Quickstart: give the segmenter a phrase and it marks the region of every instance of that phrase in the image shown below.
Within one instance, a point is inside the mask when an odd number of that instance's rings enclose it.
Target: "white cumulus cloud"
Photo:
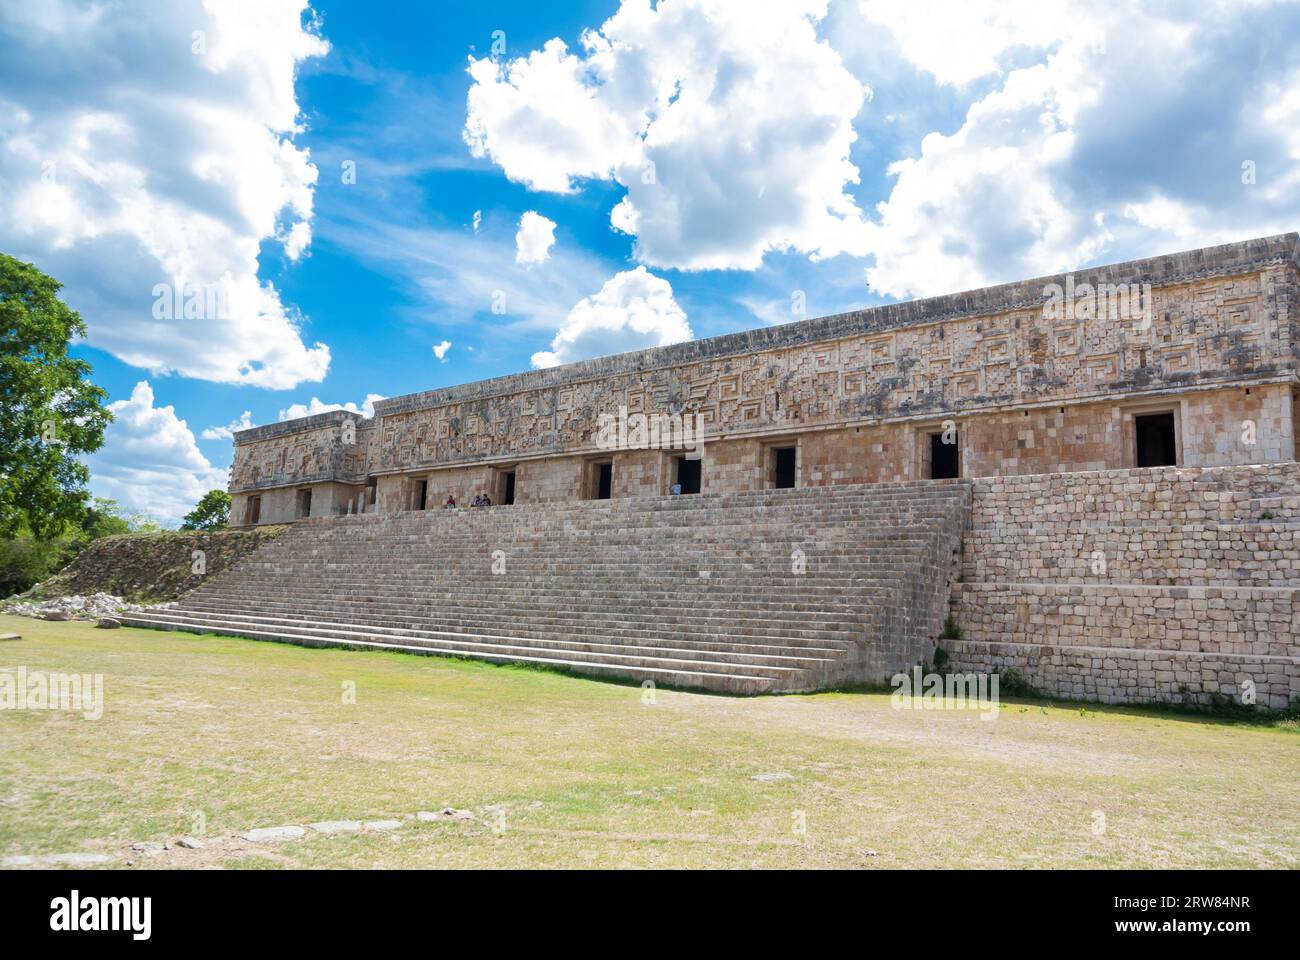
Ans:
[[[542,368],[589,358],[685,341],[693,337],[684,311],[676,302],[669,282],[648,272],[643,266],[633,270],[621,272],[611,277],[595,295],[584,298],[575,305],[553,339],[550,350],[532,354],[533,367]]]
[[[233,440],[235,432],[256,427],[251,418],[251,411],[245,410],[240,418],[226,426],[214,426],[206,428],[201,432],[201,438],[207,440]]]
[[[368,393],[364,402],[359,408],[355,402],[339,403],[324,403],[318,398],[313,396],[307,404],[297,403],[279,411],[277,421],[283,421],[297,419],[331,411],[340,410],[363,414],[367,418],[374,418],[374,403],[385,398],[382,394]]]
[[[996,0],[987,3],[976,0],[926,0],[925,4],[908,0],[860,0],[859,9],[866,20],[886,27],[897,39],[901,55],[914,66],[933,75],[940,83],[959,85],[998,71],[1005,55],[1018,47],[1044,48],[1060,42],[1068,20],[1073,15],[1075,23],[1090,28],[1091,22],[1083,9],[1070,10],[1067,0]]]
[[[759,267],[768,250],[795,250],[818,257],[866,252],[862,213],[845,189],[859,179],[848,152],[856,137],[852,123],[870,93],[816,31],[826,12],[826,0],[763,0],[729,4],[700,0],[665,0],[658,5],[626,0],[612,18],[581,36],[581,53],[573,53],[557,38],[525,56],[505,61],[471,58],[465,139],[474,155],[488,157],[511,179],[537,190],[569,192],[584,178],[618,182],[627,192],[610,216],[613,227],[636,236],[635,256],[643,265],[690,270]]]
[[[64,283],[66,297],[88,322],[90,343],[137,367],[214,381],[280,388],[322,379],[330,363],[328,346],[304,342],[304,321],[271,284],[258,279],[259,247],[275,240],[290,261],[304,255],[310,241],[316,167],[294,139],[301,129],[293,82],[300,62],[326,53],[328,45],[303,18],[307,0],[191,0],[86,4],[48,0],[0,5],[0,184],[0,249],[35,264]]]
[[[1119,260],[1293,230],[1300,219],[1300,97],[1295,94],[1300,76],[1292,45],[1274,43],[1274,38],[1300,32],[1300,5],[1292,1],[1214,4],[1054,0],[1000,4],[950,3],[937,8],[887,0],[865,0],[860,8],[868,24],[882,26],[904,59],[942,85],[958,85],[982,77],[985,84],[956,130],[930,132],[910,155],[889,166],[895,181],[868,232],[873,262],[866,275],[874,291],[897,297],[933,295],[1077,268],[1090,262]],[[1246,162],[1258,180],[1246,183]]]
[[[203,495],[213,489],[227,489],[228,471],[212,466],[198,448],[194,436],[184,420],[178,418],[172,406],[155,406],[155,396],[149,381],[139,381],[128,398],[108,404],[116,419],[106,430],[104,447],[86,458],[91,472],[91,488],[95,495],[115,499],[131,513],[146,514],[168,524],[174,524],[190,511]]]
[[[448,352],[453,344],[448,340],[444,340],[433,346],[432,349],[437,359],[444,362]]]
[[[515,263],[522,265],[530,265],[545,262],[549,257],[551,248],[555,243],[554,231],[556,226],[555,222],[533,211],[527,211],[521,216],[516,236],[516,250]]]

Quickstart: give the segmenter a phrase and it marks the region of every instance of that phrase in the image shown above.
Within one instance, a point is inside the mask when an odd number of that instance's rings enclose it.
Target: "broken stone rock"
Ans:
[[[310,829],[320,833],[329,834],[357,831],[361,829],[361,825],[360,821],[342,820],[336,821],[326,821],[309,824]]]
[[[306,834],[303,827],[295,825],[286,825],[284,826],[253,829],[242,835],[244,839],[254,842],[269,842],[302,838]]]
[[[77,853],[53,854],[44,858],[46,862],[59,864],[80,865],[100,864],[108,862],[110,858],[106,855],[93,853]]]

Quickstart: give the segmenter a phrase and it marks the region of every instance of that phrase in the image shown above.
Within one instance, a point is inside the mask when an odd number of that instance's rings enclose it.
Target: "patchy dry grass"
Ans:
[[[104,674],[105,710],[99,721],[51,711],[0,711],[0,857],[85,851],[109,854],[115,865],[280,867],[558,866],[920,866],[1293,867],[1300,863],[1300,738],[1294,729],[1148,711],[1031,703],[1006,704],[993,723],[973,713],[891,711],[887,695],[848,693],[744,699],[659,691],[654,705],[643,704],[641,689],[544,672],[395,654],[307,649],[252,641],[0,617],[0,630],[23,633],[23,640],[0,642],[0,667]],[[256,845],[237,836],[250,828],[338,819],[399,819],[448,806],[473,810],[475,821],[407,822],[397,829]],[[130,852],[132,841],[172,841],[185,834],[205,837],[203,850],[171,849],[148,860]],[[346,683],[355,684],[356,704],[343,703]]]

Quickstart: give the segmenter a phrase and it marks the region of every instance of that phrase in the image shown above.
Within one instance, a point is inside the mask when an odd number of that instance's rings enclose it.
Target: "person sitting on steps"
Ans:
[[[449,495],[445,504],[444,505],[444,509],[453,509],[457,507],[457,504],[454,495]]]

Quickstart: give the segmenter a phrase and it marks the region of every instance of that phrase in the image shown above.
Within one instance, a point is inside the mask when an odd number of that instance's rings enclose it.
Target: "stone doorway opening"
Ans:
[[[928,467],[928,479],[957,479],[960,475],[960,447],[958,431],[954,430],[929,434]]]
[[[296,498],[296,519],[301,519],[311,517],[311,511],[312,491],[308,489],[297,491]]]
[[[793,489],[796,485],[797,448],[793,446],[771,447],[772,467],[772,484],[775,489]]]
[[[603,500],[612,499],[612,486],[613,464],[611,459],[610,461],[597,461],[589,463],[588,470],[586,499]]]
[[[700,493],[702,486],[702,460],[698,458],[693,459],[683,456],[675,457],[675,482],[679,487],[679,493],[683,495]]]
[[[1134,416],[1136,451],[1136,465],[1140,467],[1177,466],[1177,443],[1175,418],[1172,411],[1161,412]]]

